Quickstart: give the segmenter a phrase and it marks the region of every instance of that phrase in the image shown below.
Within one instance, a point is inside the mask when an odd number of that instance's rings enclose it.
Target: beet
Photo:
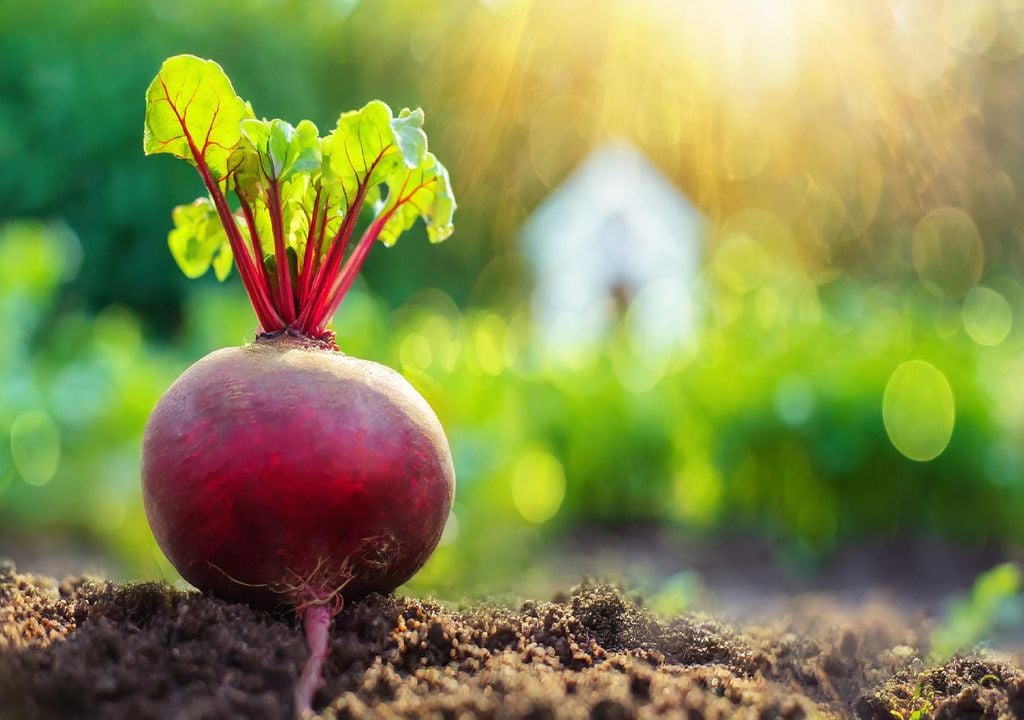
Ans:
[[[291,609],[303,621],[310,655],[294,691],[297,714],[309,713],[324,668],[331,622],[346,598],[392,590],[421,568],[438,543],[453,502],[454,468],[443,430],[428,404],[394,370],[340,353],[328,323],[378,240],[389,247],[421,218],[431,243],[451,236],[455,201],[446,167],[427,149],[423,110],[402,109],[397,115],[380,100],[341,114],[334,130],[322,138],[312,121],[258,120],[217,63],[183,54],[166,60],[147,91],[143,146],[146,154],[171,154],[195,165],[208,194],[175,208],[167,245],[187,276],[196,278],[211,269],[223,281],[235,266],[260,325],[253,344],[213,352],[188,369],[162,397],[150,417],[143,440],[142,477],[145,511],[160,547],[184,578],[201,590],[268,609]],[[370,210],[372,218],[353,244],[362,210]]]
[[[393,589],[417,572],[436,546],[450,510],[454,492],[454,469],[444,433],[431,408],[399,374],[384,366],[304,344],[285,336],[213,352],[188,369],[159,401],[147,425],[143,446],[143,492],[147,517],[162,550],[188,582],[222,597],[270,609],[299,606],[343,592],[346,598]]]

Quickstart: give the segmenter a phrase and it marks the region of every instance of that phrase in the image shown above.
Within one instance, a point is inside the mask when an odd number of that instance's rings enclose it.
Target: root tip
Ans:
[[[329,631],[333,615],[331,606],[320,604],[303,607],[302,617],[309,653],[309,657],[304,665],[294,691],[296,718],[304,718],[313,715],[313,701],[316,691],[323,683],[323,668],[328,652]]]

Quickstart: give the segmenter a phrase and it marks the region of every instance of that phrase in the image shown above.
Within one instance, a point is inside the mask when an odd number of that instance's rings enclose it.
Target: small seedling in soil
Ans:
[[[169,246],[184,274],[196,278],[211,267],[222,280],[235,264],[261,326],[254,343],[213,352],[188,369],[159,401],[148,422],[143,440],[142,477],[145,511],[159,545],[184,578],[201,590],[266,609],[292,608],[304,623],[310,655],[295,690],[296,712],[308,712],[322,676],[330,625],[345,598],[392,590],[417,572],[437,545],[453,501],[454,473],[449,447],[438,419],[423,398],[394,370],[341,353],[327,324],[378,240],[390,246],[421,217],[433,243],[450,236],[455,203],[446,169],[427,149],[422,110],[394,112],[380,100],[341,115],[335,128],[323,138],[312,121],[258,120],[217,63],[184,54],[166,60],[147,92],[144,137],[145,154],[168,153],[190,162],[200,174],[208,194],[174,210]],[[361,214],[369,218],[354,243]]]

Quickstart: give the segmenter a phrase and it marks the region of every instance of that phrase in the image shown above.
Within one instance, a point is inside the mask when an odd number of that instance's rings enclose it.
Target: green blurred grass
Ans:
[[[455,237],[437,248],[423,242],[418,230],[392,251],[377,250],[334,324],[344,351],[399,368],[436,408],[449,434],[460,482],[454,518],[443,545],[415,581],[415,587],[455,595],[463,589],[498,584],[540,565],[554,537],[580,524],[669,526],[694,533],[747,532],[819,558],[849,540],[878,536],[928,535],[952,542],[1022,543],[1024,531],[1019,105],[1022,32],[1014,22],[904,17],[904,36],[887,3],[834,4],[797,43],[759,36],[735,18],[652,16],[673,4],[599,3],[581,18],[572,3],[244,0],[232,3],[83,0],[0,3],[0,528],[21,542],[61,538],[67,547],[99,548],[132,577],[174,576],[154,545],[139,504],[139,434],[153,404],[185,366],[219,346],[251,340],[255,323],[234,278],[225,286],[184,280],[165,247],[171,207],[192,200],[201,189],[185,164],[144,158],[141,150],[143,91],[166,55],[186,51],[217,58],[245,96],[269,116],[309,117],[328,128],[339,112],[380,96],[395,107],[425,105],[433,151],[449,161],[460,206]],[[591,352],[554,359],[535,340],[517,234],[525,217],[600,140],[623,136],[643,151],[709,216],[711,230],[697,282],[698,332],[686,348],[661,356],[638,348],[631,341],[629,311]],[[947,380],[955,407],[946,445],[927,386],[899,403],[888,419],[897,436],[940,453],[927,463],[909,460],[891,441],[882,412],[889,379],[901,364],[923,359]],[[757,63],[760,51],[793,49],[807,65]],[[579,25],[570,43],[563,38],[566,18]]]
[[[628,315],[599,352],[568,359],[548,358],[534,339],[526,313],[474,309],[462,313],[440,290],[420,291],[394,311],[361,287],[345,303],[334,324],[344,351],[398,368],[435,407],[449,435],[459,479],[455,514],[442,547],[414,582],[415,588],[448,593],[494,583],[541,563],[548,539],[577,524],[660,523],[695,532],[726,530],[759,534],[819,557],[846,541],[896,533],[922,534],[957,542],[1022,542],[1024,502],[1017,445],[1024,421],[1007,389],[1018,369],[1024,334],[1017,328],[997,347],[980,346],[961,329],[940,338],[935,322],[947,323],[948,304],[914,288],[852,286],[807,294],[798,277],[782,275],[753,292],[736,297],[720,285],[707,292],[737,307],[728,317],[704,316],[690,349],[659,357],[637,353],[625,331]],[[6,226],[0,236],[0,258],[17,257],[19,271],[4,276],[0,312],[12,329],[0,353],[0,436],[10,440],[0,444],[0,520],[8,532],[75,537],[110,554],[134,577],[174,576],[150,537],[139,501],[138,460],[140,432],[156,399],[187,365],[217,347],[249,341],[255,323],[238,287],[199,283],[187,301],[182,333],[170,342],[154,338],[132,310],[112,305],[93,315],[59,304],[71,239],[61,229],[26,223]],[[947,378],[955,397],[955,426],[947,447],[931,462],[912,462],[894,447],[883,424],[882,399],[889,377],[911,357],[927,361]],[[765,291],[778,296],[769,328],[762,308]],[[1019,314],[1021,296],[1009,293]]]

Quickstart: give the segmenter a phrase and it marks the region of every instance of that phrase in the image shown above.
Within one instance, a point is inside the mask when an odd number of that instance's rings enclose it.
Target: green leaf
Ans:
[[[230,271],[232,256],[226,233],[220,223],[215,207],[209,198],[203,197],[188,205],[180,205],[174,208],[172,215],[174,226],[168,236],[168,244],[173,257],[184,274],[190,278],[197,278],[206,273],[213,263],[217,279],[224,280]]]
[[[259,240],[262,253],[264,257],[272,256],[274,252],[274,247],[271,222],[269,210],[262,196],[257,196],[252,205],[253,214],[256,232]],[[248,227],[245,234],[248,240]]]
[[[233,259],[233,255],[230,246],[225,235],[225,240],[221,245],[217,253],[213,258],[212,265],[217,280],[223,282],[229,275],[232,267]]]
[[[308,173],[319,169],[321,165],[320,140],[317,127],[308,120],[302,120],[296,128],[280,119],[268,120],[245,119],[241,124],[241,130],[250,151],[256,153],[255,166],[261,168],[264,175],[271,180],[284,180],[297,173]],[[251,172],[250,165],[242,165],[246,170]]]
[[[217,63],[190,55],[177,55],[166,60],[147,91],[143,147],[146,154],[169,153],[198,166],[201,160],[219,180],[226,174],[229,157],[241,138],[241,122],[252,115],[251,106],[236,95],[229,79]]]
[[[378,218],[390,214],[378,237],[386,245],[391,246],[396,242],[400,234],[412,227],[418,217],[424,220],[430,242],[437,243],[447,239],[453,232],[453,215],[457,207],[447,170],[432,153],[427,152],[419,166],[412,171],[395,174],[387,183],[388,190],[387,197],[378,204]]]
[[[281,192],[284,230],[287,247],[295,249],[300,255],[304,249],[308,233],[310,218],[315,200],[315,190],[309,176],[305,174],[295,174],[290,181],[284,183]]]
[[[328,137],[323,147],[327,185],[340,184],[341,192],[349,204],[353,201],[360,185],[372,185],[385,182],[402,167],[415,168],[421,163],[426,152],[426,137],[422,130],[423,112],[405,110],[395,119],[389,106],[377,99],[366,104],[362,109],[342,114],[335,129]]]
[[[247,202],[251,204],[265,192],[264,181],[264,174],[261,168],[259,155],[245,143],[241,143],[234,151],[230,157],[228,163],[231,187]]]
[[[309,120],[303,120],[296,126],[294,138],[289,145],[284,174],[285,176],[296,173],[311,173],[320,169],[322,160],[319,133],[317,126]]]
[[[269,135],[266,146],[263,150],[270,164],[271,172],[267,175],[274,179],[280,179],[284,171],[287,161],[288,151],[292,140],[295,136],[295,128],[283,120],[276,119],[269,122]]]
[[[397,117],[390,122],[405,163],[409,169],[414,169],[422,162],[427,150],[427,137],[422,128],[424,121],[424,112],[418,108],[414,110],[404,108]]]
[[[264,174],[273,178],[273,163],[267,159],[271,127],[270,121],[251,118],[241,121],[241,133],[247,144],[239,151],[246,155],[248,160],[254,161],[257,168],[262,164]]]

